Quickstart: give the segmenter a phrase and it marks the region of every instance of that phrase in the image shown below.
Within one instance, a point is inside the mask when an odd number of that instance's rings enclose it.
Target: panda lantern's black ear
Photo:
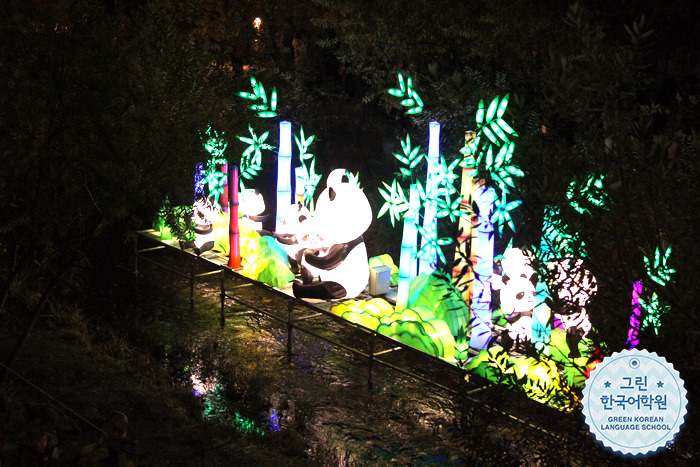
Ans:
[[[349,183],[350,180],[347,174],[348,173],[344,173],[341,179],[341,183]]]

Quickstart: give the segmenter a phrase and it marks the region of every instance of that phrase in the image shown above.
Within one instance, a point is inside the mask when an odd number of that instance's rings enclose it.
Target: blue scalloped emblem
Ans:
[[[588,378],[583,393],[583,413],[587,426],[598,442],[610,449],[623,455],[640,456],[651,454],[670,443],[679,432],[687,413],[687,393],[680,375],[665,358],[645,350],[633,349],[615,353],[598,364]]]

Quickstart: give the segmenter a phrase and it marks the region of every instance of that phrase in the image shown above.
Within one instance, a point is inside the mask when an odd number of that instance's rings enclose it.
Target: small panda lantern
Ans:
[[[319,241],[318,236],[314,235],[315,227],[315,222],[313,222],[311,212],[300,202],[286,206],[283,210],[281,225],[281,231],[269,234],[276,238],[286,252],[293,263],[296,261],[296,257],[299,251],[306,248],[316,248],[322,246]]]
[[[266,207],[264,199],[260,193],[253,189],[245,189],[240,192],[239,199],[239,213],[242,218],[249,219],[253,230],[260,231],[262,228],[262,224],[270,216],[264,214]]]
[[[219,210],[208,198],[201,198],[194,202],[192,219],[194,226],[195,238],[192,244],[192,247],[196,255],[200,255],[205,252],[210,250],[214,247],[216,239],[213,226],[220,214]]]
[[[503,276],[493,275],[492,288],[500,290],[501,308],[507,316],[507,332],[513,341],[522,343],[531,341],[532,335],[533,310],[536,304],[535,295],[535,287],[531,279],[534,274],[534,269],[530,266],[531,258],[526,253],[517,248],[509,248],[500,263],[503,269]]]
[[[335,299],[352,298],[360,294],[369,282],[369,268],[366,248],[362,236],[372,222],[372,212],[368,201],[362,190],[348,179],[345,169],[336,169],[329,175],[326,188],[319,196],[313,218],[308,221],[315,231],[309,233],[313,237],[317,237],[323,246],[319,248],[303,248],[297,254],[301,271],[302,281],[295,281],[293,285],[294,296],[300,298]]]

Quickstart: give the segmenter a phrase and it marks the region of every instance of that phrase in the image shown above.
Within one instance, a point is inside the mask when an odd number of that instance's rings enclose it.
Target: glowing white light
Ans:
[[[276,198],[277,202],[276,231],[281,231],[282,227],[282,218],[284,209],[292,203],[291,182],[292,141],[292,123],[287,121],[281,121],[280,128],[278,163],[277,194]]]
[[[434,193],[437,189],[439,182],[439,173],[438,164],[440,156],[439,147],[440,124],[434,121],[429,123],[429,146],[427,156],[427,168],[426,193]],[[423,223],[423,228],[432,234],[433,238],[436,238],[437,224],[436,214],[437,208],[435,204],[426,204],[425,207]],[[437,252],[430,255],[424,255],[419,260],[419,275],[424,272],[429,274],[433,272],[437,265]],[[427,239],[421,238],[421,248],[427,240]]]
[[[474,268],[475,274],[473,289],[472,307],[473,323],[470,344],[472,348],[477,349],[487,348],[491,335],[492,314],[491,309],[491,280],[493,272],[494,228],[491,218],[495,197],[495,192],[493,188],[479,187],[474,191],[474,199],[478,206],[479,210],[477,229],[477,261]]]
[[[259,30],[261,26],[262,21],[261,18],[257,17],[256,17],[253,22],[253,27],[257,30]]]

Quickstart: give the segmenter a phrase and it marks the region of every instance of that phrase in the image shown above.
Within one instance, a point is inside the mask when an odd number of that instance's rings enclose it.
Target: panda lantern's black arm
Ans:
[[[273,237],[281,243],[287,245],[291,245],[298,244],[295,234],[281,234],[265,230],[259,230],[260,235]]]
[[[323,256],[318,256],[318,250],[306,250],[304,257],[309,265],[319,269],[328,270],[333,269],[342,263],[352,250],[363,241],[361,236],[350,242],[338,244],[334,244],[327,249],[327,253]]]
[[[245,215],[243,216],[255,222],[266,222],[271,217],[272,213],[273,212],[269,212],[259,215]]]

